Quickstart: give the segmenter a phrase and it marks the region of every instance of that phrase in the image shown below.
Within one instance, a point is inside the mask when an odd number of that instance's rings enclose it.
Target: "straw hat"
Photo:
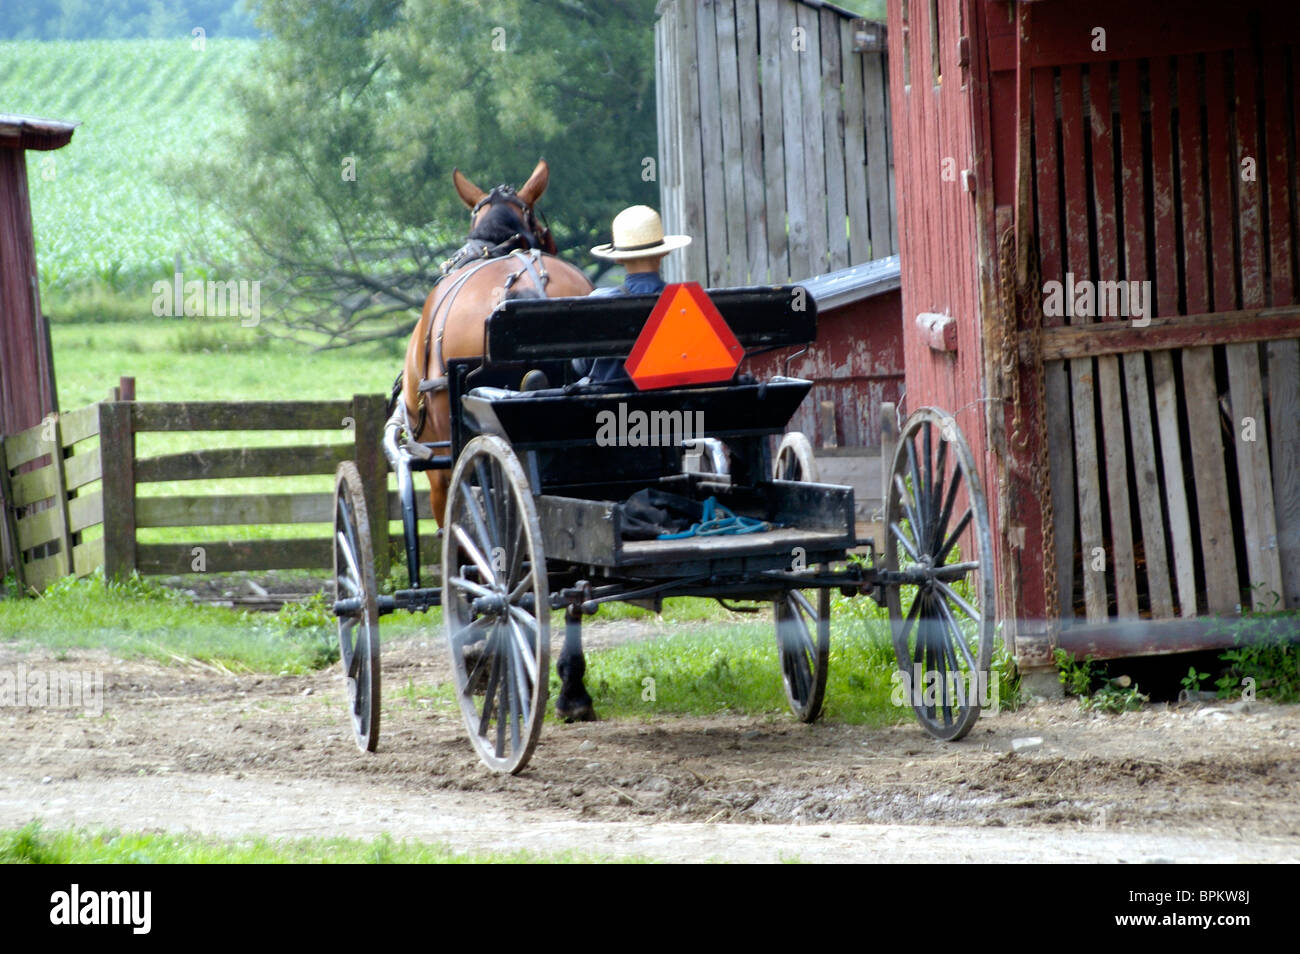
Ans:
[[[676,249],[689,245],[692,240],[688,235],[664,235],[662,222],[659,214],[652,208],[642,205],[626,208],[616,216],[612,224],[613,243],[601,245],[591,249],[592,254],[600,258],[617,261],[642,258],[661,257]]]

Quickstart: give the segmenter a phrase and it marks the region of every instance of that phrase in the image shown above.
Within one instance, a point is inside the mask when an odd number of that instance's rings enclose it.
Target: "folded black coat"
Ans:
[[[703,506],[699,501],[650,487],[637,492],[617,507],[621,514],[622,538],[629,540],[645,540],[656,539],[663,534],[681,532],[700,522],[703,516]]]

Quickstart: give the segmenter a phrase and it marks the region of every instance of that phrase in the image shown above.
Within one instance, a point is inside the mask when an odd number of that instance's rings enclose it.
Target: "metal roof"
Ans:
[[[74,123],[14,114],[0,113],[0,148],[32,150],[53,150],[67,145],[79,123]]]
[[[798,283],[812,295],[820,311],[837,308],[863,299],[900,288],[900,270],[899,257],[894,255],[823,274]]]

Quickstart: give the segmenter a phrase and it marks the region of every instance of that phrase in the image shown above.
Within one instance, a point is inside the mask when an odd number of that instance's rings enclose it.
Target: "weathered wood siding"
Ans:
[[[791,0],[661,0],[656,35],[661,211],[667,232],[691,234],[694,244],[664,261],[669,281],[694,280],[715,287],[795,281],[896,253],[896,233],[888,123],[887,61],[884,52],[855,52],[850,18],[833,9]]]

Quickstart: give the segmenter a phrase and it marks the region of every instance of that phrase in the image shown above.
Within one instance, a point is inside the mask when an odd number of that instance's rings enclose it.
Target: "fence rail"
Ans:
[[[371,518],[372,539],[389,541],[375,551],[376,573],[387,576],[394,550],[400,552],[401,533],[389,534],[389,521],[401,519],[397,492],[388,489],[388,469],[379,444],[387,406],[385,395],[357,395],[350,400],[313,402],[157,402],[107,401],[48,418],[38,426],[0,440],[0,500],[2,504],[0,571],[15,570],[21,583],[39,590],[61,576],[84,576],[103,566],[107,575],[217,573],[279,569],[324,569],[333,561],[331,537],[141,543],[139,531],[148,529],[332,523],[332,492],[140,495],[141,486],[163,482],[333,474],[342,460],[355,460],[362,477]],[[302,442],[271,447],[213,448],[138,457],[136,434],[201,432],[297,431]],[[438,561],[437,539],[428,534],[421,539],[422,560],[428,565]],[[430,518],[427,496],[416,494],[421,518]],[[355,435],[351,443],[330,442],[344,427]]]

